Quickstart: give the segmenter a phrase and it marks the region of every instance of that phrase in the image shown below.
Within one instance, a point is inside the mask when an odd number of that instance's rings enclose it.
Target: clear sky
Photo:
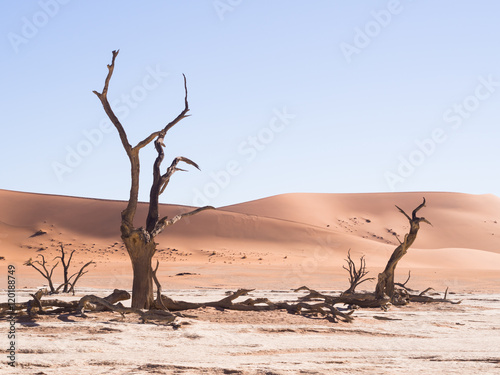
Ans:
[[[111,128],[94,90],[101,92],[113,49],[120,49],[108,96],[133,145],[174,118],[183,108],[182,72],[187,75],[191,115],[167,134],[165,168],[175,156],[185,156],[199,163],[201,172],[187,165],[188,172],[177,172],[160,200],[164,203],[221,206],[283,193],[298,192],[342,193],[408,191],[446,191],[500,195],[500,21],[500,2],[447,0],[331,1],[266,0],[98,1],[98,0],[0,1],[0,73],[2,85],[1,111],[0,188],[24,191],[112,199],[127,199],[130,185],[129,163],[115,130]],[[152,145],[142,152],[141,200],[147,200],[155,154]]]

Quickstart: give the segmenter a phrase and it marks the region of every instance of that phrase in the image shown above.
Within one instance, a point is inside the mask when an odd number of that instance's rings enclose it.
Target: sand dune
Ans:
[[[345,278],[342,268],[343,261],[349,248],[354,257],[365,254],[368,265],[375,271],[384,265],[397,243],[394,233],[402,237],[408,228],[407,221],[394,206],[398,205],[409,213],[426,197],[428,205],[418,213],[433,223],[432,227],[424,224],[412,249],[400,264],[402,270],[418,268],[432,276],[437,268],[464,275],[466,270],[491,278],[500,268],[500,198],[492,195],[472,195],[453,193],[413,193],[351,194],[286,194],[206,211],[168,228],[157,239],[159,246],[158,258],[164,266],[162,275],[166,277],[178,271],[200,274],[177,282],[184,287],[192,283],[226,284],[237,285],[252,282],[252,278],[258,277],[257,284],[273,285],[278,277],[280,282],[306,282],[321,285]],[[80,263],[91,257],[99,262],[86,280],[95,285],[112,270],[113,279],[127,284],[130,277],[130,265],[119,236],[120,212],[125,206],[125,202],[16,192],[0,190],[0,255],[6,257],[2,262],[16,264],[27,284],[41,278],[28,267],[21,266],[22,262],[41,253],[52,259],[56,254],[60,242],[67,244],[67,249],[76,249],[75,257]],[[161,213],[170,216],[187,211],[190,207],[162,204]],[[139,204],[136,226],[143,224],[147,209],[147,204]],[[29,237],[40,230],[47,233],[34,237]]]
[[[64,314],[57,316],[42,315],[17,326],[18,367],[11,373],[67,374],[89,369],[96,374],[149,373],[182,374],[234,374],[349,373],[400,373],[402,368],[410,368],[413,372],[492,373],[498,368],[498,336],[495,332],[500,288],[500,199],[491,195],[478,196],[448,193],[401,193],[397,194],[287,194],[207,211],[169,228],[156,239],[159,243],[156,257],[161,263],[158,275],[165,294],[177,299],[204,301],[220,299],[226,290],[242,287],[258,289],[249,296],[281,300],[296,299],[301,294],[290,290],[304,285],[336,294],[348,287],[347,273],[341,268],[349,248],[354,258],[365,254],[370,276],[377,276],[397,244],[394,232],[403,237],[409,223],[393,205],[398,205],[409,213],[426,197],[429,204],[419,212],[434,224],[423,225],[415,244],[397,266],[396,279],[403,281],[411,269],[410,287],[421,290],[431,286],[442,293],[449,286],[451,298],[465,301],[459,305],[427,305],[411,304],[384,312],[378,309],[356,310],[354,323],[331,324],[322,319],[304,317],[276,311],[261,312],[220,311],[209,308],[195,310],[196,318],[180,318],[181,329],[137,323],[137,317],[117,318],[115,313],[90,314],[89,318]],[[25,301],[46,282],[34,269],[22,263],[42,253],[52,266],[61,242],[68,251],[75,250],[72,268],[77,269],[92,258],[96,263],[80,281],[76,296],[61,295],[57,298],[70,300],[89,294],[107,295],[113,288],[130,289],[132,282],[131,264],[119,235],[120,213],[126,202],[24,193],[0,190],[0,257],[0,268],[11,264],[16,266],[16,293],[19,301]],[[184,206],[162,205],[160,213],[171,216],[192,209]],[[147,204],[139,204],[136,226],[145,221]],[[53,277],[56,286],[62,281],[60,266]],[[361,289],[374,289],[374,283],[365,283]]]
[[[500,239],[493,237],[499,234],[500,198],[493,195],[470,195],[466,194],[426,192],[426,193],[390,193],[368,194],[287,194],[221,208],[224,210],[309,224],[322,228],[327,227],[360,237],[384,243],[388,241],[396,243],[389,230],[403,234],[407,223],[395,207],[396,204],[409,214],[420,203],[425,195],[428,206],[419,212],[419,216],[424,216],[430,220],[434,227],[422,230],[414,247],[429,249],[435,249],[448,247],[477,249],[500,253]]]

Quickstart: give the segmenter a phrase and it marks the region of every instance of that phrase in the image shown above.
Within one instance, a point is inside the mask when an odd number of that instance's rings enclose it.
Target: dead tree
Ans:
[[[58,288],[63,287],[62,293],[67,293],[68,291],[69,286],[68,271],[73,255],[76,250],[74,250],[70,253],[68,261],[66,263],[66,255],[65,253],[63,244],[61,242],[60,246],[61,250],[61,256],[56,257],[55,259],[60,258],[63,268],[63,284]]]
[[[54,287],[52,279],[53,272],[59,263],[58,261],[54,266],[53,265],[50,271],[46,268],[47,263],[43,255],[41,254],[37,254],[42,258],[42,262],[35,260],[35,261],[31,258],[23,264],[26,266],[30,266],[32,267],[40,273],[48,282],[50,290],[50,293],[56,293],[56,289]],[[35,265],[37,264],[43,268],[43,271]]]
[[[85,268],[92,264],[96,263],[93,261],[89,261],[81,267],[79,271],[68,277],[68,270],[75,250],[72,251],[67,262],[66,261],[66,256],[63,245],[60,243],[61,251],[61,256],[54,257],[54,260],[60,258],[63,265],[63,272],[64,282],[55,289],[52,279],[54,270],[60,262],[58,261],[49,271],[47,268],[48,264],[42,254],[37,254],[42,258],[42,262],[37,260],[35,261],[31,258],[23,264],[26,266],[30,266],[37,270],[48,282],[50,290],[50,294],[57,294],[62,288],[64,293],[71,292],[75,293],[74,288],[79,278],[89,271],[84,272]],[[42,269],[39,268],[35,265],[38,264]],[[76,279],[72,280],[76,275]]]
[[[181,162],[189,164],[199,169],[197,164],[185,157],[176,157],[163,175],[160,168],[164,158],[163,143],[167,132],[180,121],[188,116],[187,83],[184,75],[184,87],[185,91],[184,108],[177,117],[160,130],[153,132],[134,146],[131,145],[123,126],[113,111],[108,101],[107,95],[110,81],[115,67],[115,60],[119,51],[112,51],[112,59],[111,64],[107,65],[108,71],[102,92],[93,91],[99,99],[107,115],[117,130],[122,144],[130,161],[131,169],[131,187],[127,207],[121,212],[121,237],[125,245],[132,263],[133,273],[132,308],[147,309],[155,307],[153,292],[153,279],[151,262],[156,250],[155,237],[161,233],[167,225],[171,225],[183,218],[214,207],[207,206],[177,215],[171,219],[159,216],[159,197],[164,191],[174,173],[182,169],[176,166]],[[145,227],[135,227],[134,222],[138,201],[140,165],[139,151],[153,141],[157,152],[157,156],[153,166],[153,181],[150,191],[149,209]]]
[[[360,264],[359,269],[356,268],[356,264],[351,258],[350,253],[349,249],[347,259],[345,259],[348,267],[344,266],[343,267],[349,274],[349,279],[350,287],[343,294],[352,294],[355,292],[355,288],[362,283],[366,281],[370,281],[376,279],[372,277],[370,278],[364,278],[370,272],[366,270],[366,262],[363,255],[360,259]]]
[[[402,242],[398,239],[400,243],[398,247],[394,250],[383,272],[378,275],[378,280],[375,293],[377,299],[384,299],[388,297],[392,300],[394,296],[394,275],[397,264],[407,252],[416,239],[420,227],[420,223],[423,222],[432,225],[430,222],[423,217],[417,217],[418,211],[425,206],[426,202],[425,197],[422,202],[418,207],[413,210],[411,218],[404,210],[397,206],[396,206],[401,213],[409,220],[410,226],[409,232],[405,236]]]

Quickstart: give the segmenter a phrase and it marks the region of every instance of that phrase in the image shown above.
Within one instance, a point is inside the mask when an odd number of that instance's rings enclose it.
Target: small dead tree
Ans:
[[[30,259],[23,264],[26,266],[30,266],[32,267],[40,273],[48,282],[50,290],[50,293],[56,293],[56,289],[54,287],[52,279],[53,272],[59,263],[58,261],[54,266],[53,265],[50,271],[46,268],[47,263],[44,256],[42,254],[38,254],[39,257],[41,257],[42,261]],[[42,266],[43,270],[37,267],[36,265]]]
[[[60,246],[61,252],[61,256],[56,257],[55,259],[59,258],[61,261],[63,268],[63,278],[64,276],[63,283],[60,287],[62,286],[63,288],[62,293],[67,293],[69,289],[69,286],[68,271],[73,255],[76,250],[72,250],[72,251],[69,256],[69,258],[66,263],[66,253],[65,253],[63,244],[61,242]]]
[[[49,271],[47,267],[48,265],[43,254],[38,254],[42,259],[42,261],[30,259],[23,264],[26,266],[30,266],[37,270],[48,282],[50,291],[50,294],[57,294],[62,289],[63,294],[70,292],[75,293],[75,286],[80,277],[87,273],[88,271],[84,272],[85,268],[92,264],[96,263],[93,261],[89,261],[81,267],[79,271],[68,277],[68,272],[72,257],[76,250],[72,251],[67,262],[66,261],[66,254],[64,250],[64,246],[60,243],[61,255],[54,258],[54,260],[60,258],[63,265],[63,272],[64,282],[55,289],[52,279],[54,269],[59,265],[59,260]],[[37,265],[41,266],[42,269],[38,268]],[[76,276],[73,282],[72,280]]]
[[[347,262],[347,268],[344,264],[343,269],[349,272],[349,279],[350,287],[343,294],[352,294],[355,292],[355,288],[362,283],[366,281],[370,281],[375,279],[374,277],[368,278],[364,277],[370,272],[366,270],[366,263],[364,255],[360,257],[360,265],[357,270],[355,262],[351,259],[350,250],[349,248],[347,259],[344,260]]]
[[[408,220],[410,224],[410,230],[405,236],[403,241],[401,242],[398,237],[399,245],[392,254],[383,272],[378,275],[378,281],[376,287],[375,295],[377,299],[383,299],[388,297],[392,299],[394,295],[394,275],[397,264],[407,252],[416,239],[420,227],[420,223],[423,222],[433,226],[430,222],[423,217],[417,217],[418,211],[424,207],[425,207],[426,201],[424,197],[422,202],[418,207],[413,210],[411,218],[404,210],[397,206],[396,207]]]
[[[131,145],[123,126],[113,111],[107,97],[109,85],[115,66],[115,60],[119,51],[112,51],[112,59],[111,64],[107,65],[108,71],[102,92],[93,91],[100,101],[107,115],[117,130],[122,144],[130,161],[131,169],[131,187],[127,207],[121,212],[121,237],[125,245],[132,263],[133,273],[132,300],[132,308],[145,309],[155,308],[155,304],[153,292],[153,272],[151,263],[156,250],[155,237],[163,231],[166,226],[174,224],[183,218],[214,207],[207,206],[177,215],[170,219],[166,217],[159,218],[159,197],[165,190],[173,174],[181,169],[176,166],[181,162],[189,164],[199,169],[197,164],[185,157],[179,157],[175,158],[164,174],[160,168],[164,158],[164,140],[167,133],[173,126],[188,116],[187,83],[184,75],[184,87],[185,91],[184,108],[177,117],[158,131],[153,132],[134,146]],[[145,227],[135,227],[134,222],[138,201],[140,166],[139,151],[153,141],[157,154],[153,167],[153,181],[150,191],[149,209]]]

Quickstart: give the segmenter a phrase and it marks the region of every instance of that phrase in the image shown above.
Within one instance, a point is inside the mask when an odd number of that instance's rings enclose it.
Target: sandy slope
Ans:
[[[251,297],[267,297],[274,301],[295,300],[299,294],[289,291],[303,284],[330,293],[347,289],[346,274],[342,267],[348,248],[354,257],[365,254],[371,277],[383,267],[397,243],[392,231],[403,236],[408,222],[395,208],[395,203],[410,213],[426,195],[429,205],[420,211],[434,226],[423,226],[415,245],[398,266],[397,279],[404,279],[408,270],[413,271],[410,286],[421,290],[429,286],[442,290],[450,286],[450,299],[465,299],[461,305],[438,304],[426,305],[413,304],[384,312],[378,309],[356,310],[354,322],[333,324],[321,319],[300,317],[282,312],[253,313],[202,309],[192,312],[197,318],[181,318],[182,326],[178,331],[163,325],[138,324],[136,316],[129,315],[124,319],[113,313],[90,313],[88,318],[65,314],[18,322],[16,334],[17,368],[13,370],[0,361],[0,373],[50,375],[90,373],[95,374],[234,374],[246,375],[329,374],[430,374],[497,374],[500,368],[498,325],[500,282],[500,199],[492,195],[477,196],[448,193],[408,193],[400,194],[288,194],[208,211],[170,228],[158,238],[159,277],[165,293],[174,298],[192,301],[220,300],[226,290],[242,287],[257,288]],[[6,270],[9,263],[16,266],[16,301],[25,301],[45,281],[33,269],[21,263],[42,253],[52,265],[60,242],[69,250],[75,250],[74,269],[92,258],[98,264],[81,280],[76,296],[58,295],[60,299],[76,299],[85,294],[107,295],[114,288],[131,289],[131,265],[119,237],[119,218],[124,202],[0,191],[0,257],[0,268]],[[162,214],[174,215],[190,208],[163,205]],[[6,334],[0,336],[0,354],[6,358],[8,343]],[[147,205],[139,206],[137,224],[144,220]],[[6,272],[1,271],[0,290],[7,287]],[[55,283],[61,282],[60,268],[55,268]],[[6,293],[0,293],[0,302],[6,301]],[[31,238],[39,229],[46,233]],[[365,283],[364,288],[372,290],[373,284]],[[489,291],[496,295],[479,295]]]
[[[329,226],[342,232],[384,243],[388,242],[395,243],[394,238],[387,229],[394,230],[398,233],[403,233],[406,226],[405,220],[395,208],[396,204],[409,214],[426,196],[427,206],[419,212],[419,216],[424,216],[432,222],[434,229],[424,228],[419,235],[415,247],[426,249],[453,248],[465,248],[483,250],[500,253],[500,239],[493,237],[500,234],[500,210],[500,198],[493,195],[472,195],[453,193],[390,193],[368,194],[287,194],[222,208],[229,211],[309,224],[322,228]]]
[[[158,258],[161,262],[160,275],[172,287],[186,287],[199,285],[218,286],[295,287],[306,282],[313,287],[337,287],[336,283],[346,284],[342,265],[348,249],[352,250],[353,256],[366,255],[368,267],[374,273],[382,267],[397,244],[394,232],[402,236],[407,228],[407,221],[393,205],[398,205],[409,213],[426,197],[428,204],[419,213],[433,223],[433,228],[424,224],[413,248],[400,264],[401,278],[409,268],[419,273],[421,282],[438,281],[438,286],[451,284],[459,289],[471,289],[478,285],[496,290],[500,268],[500,198],[492,195],[471,195],[452,193],[386,193],[382,194],[287,194],[207,211],[169,228],[158,238],[159,246]],[[42,283],[40,277],[30,268],[21,265],[27,259],[43,253],[52,260],[61,241],[68,249],[76,249],[75,266],[89,259],[96,259],[97,265],[84,280],[89,286],[130,285],[130,264],[119,237],[119,218],[125,202],[24,193],[0,190],[0,255],[4,256],[3,265],[16,264],[21,285],[32,286]],[[187,211],[190,207],[163,205],[160,212],[170,216]],[[144,221],[147,205],[140,204],[136,225]],[[182,272],[197,274],[180,277],[168,277]],[[46,234],[30,237],[39,230],[44,230]]]

